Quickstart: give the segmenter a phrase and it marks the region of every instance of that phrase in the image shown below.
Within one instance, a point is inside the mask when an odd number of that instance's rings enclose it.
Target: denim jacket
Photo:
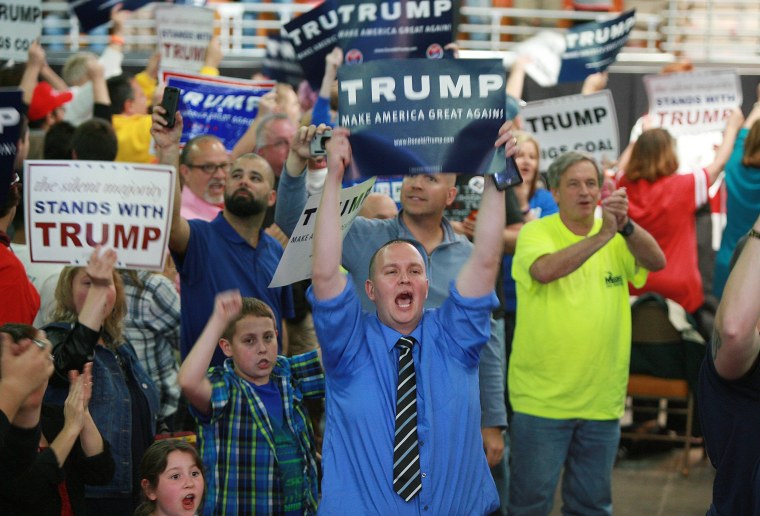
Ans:
[[[93,361],[93,392],[89,407],[92,417],[104,439],[109,440],[116,468],[113,480],[105,486],[87,486],[86,494],[87,498],[111,498],[130,497],[133,491],[132,466],[132,406],[128,401],[130,394],[123,371],[133,376],[148,402],[154,433],[159,412],[159,394],[149,374],[142,368],[131,345],[123,343],[114,350],[98,345],[99,333],[79,324],[54,323],[44,328],[53,346],[53,354],[55,358],[55,371],[45,395],[45,402],[56,405],[63,405],[68,394],[67,370],[81,369],[87,361]]]

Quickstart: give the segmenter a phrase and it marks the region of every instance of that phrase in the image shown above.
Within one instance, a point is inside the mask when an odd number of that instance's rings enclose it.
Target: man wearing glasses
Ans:
[[[181,197],[178,184],[175,193],[169,247],[180,275],[181,293],[181,330],[180,353],[183,360],[199,336],[213,309],[215,295],[221,291],[238,289],[243,296],[259,298],[268,304],[276,315],[279,345],[285,347],[287,342],[281,319],[294,316],[293,301],[290,287],[268,288],[283,252],[281,244],[262,230],[262,223],[268,207],[274,204],[276,194],[274,189],[275,177],[271,167],[261,156],[251,153],[240,156],[230,165],[226,164],[226,151],[215,158],[206,155],[206,160],[188,158],[188,163],[196,165],[193,171],[204,174],[214,168],[211,178],[217,175],[225,177],[221,194],[224,202],[221,212],[209,222],[201,220],[188,220],[180,214]],[[180,157],[179,144],[183,124],[181,115],[178,111],[174,128],[165,127],[164,108],[156,105],[153,114],[152,134],[161,164],[176,165]],[[211,362],[212,366],[221,365],[226,357],[218,347]],[[180,167],[194,168],[185,164]]]
[[[221,212],[224,205],[224,190],[226,177],[231,167],[227,151],[220,139],[212,135],[201,135],[190,140],[181,152],[179,170],[183,183],[180,216],[186,220],[199,219],[210,222]]]

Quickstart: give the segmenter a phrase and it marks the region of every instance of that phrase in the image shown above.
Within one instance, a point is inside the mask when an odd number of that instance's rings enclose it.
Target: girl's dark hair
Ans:
[[[191,444],[185,441],[177,439],[163,439],[155,441],[144,453],[140,465],[140,480],[147,480],[150,486],[155,489],[158,485],[160,475],[166,470],[169,454],[174,451],[178,451],[190,454],[193,458],[196,466],[199,468],[205,479],[205,475],[202,461],[195,447]],[[135,511],[134,516],[149,516],[156,510],[156,502],[148,499],[143,489],[143,501]],[[206,492],[206,488],[204,483],[204,490],[200,507],[202,507]]]

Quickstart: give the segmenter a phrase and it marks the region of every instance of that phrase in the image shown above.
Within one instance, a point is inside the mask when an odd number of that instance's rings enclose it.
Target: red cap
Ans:
[[[72,98],[72,93],[68,91],[58,92],[53,89],[51,85],[44,81],[38,83],[34,90],[30,106],[28,112],[28,117],[30,121],[36,121],[43,118],[57,108],[69,102]]]

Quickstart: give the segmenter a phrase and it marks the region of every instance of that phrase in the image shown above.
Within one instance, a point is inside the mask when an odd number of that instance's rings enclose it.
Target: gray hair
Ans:
[[[290,118],[284,113],[276,112],[278,113],[271,113],[263,117],[255,131],[256,145],[255,150],[259,150],[266,145],[264,135],[270,123],[277,120],[286,120],[290,121]]]
[[[550,166],[548,170],[548,181],[550,189],[556,189],[559,185],[561,177],[570,167],[580,162],[586,161],[591,163],[594,167],[597,173],[598,181],[600,188],[603,182],[603,172],[594,158],[588,153],[577,151],[568,151],[559,156]]]
[[[90,59],[98,59],[97,55],[91,52],[83,51],[72,55],[67,59],[62,69],[62,77],[68,86],[80,85],[87,76],[87,64]]]

